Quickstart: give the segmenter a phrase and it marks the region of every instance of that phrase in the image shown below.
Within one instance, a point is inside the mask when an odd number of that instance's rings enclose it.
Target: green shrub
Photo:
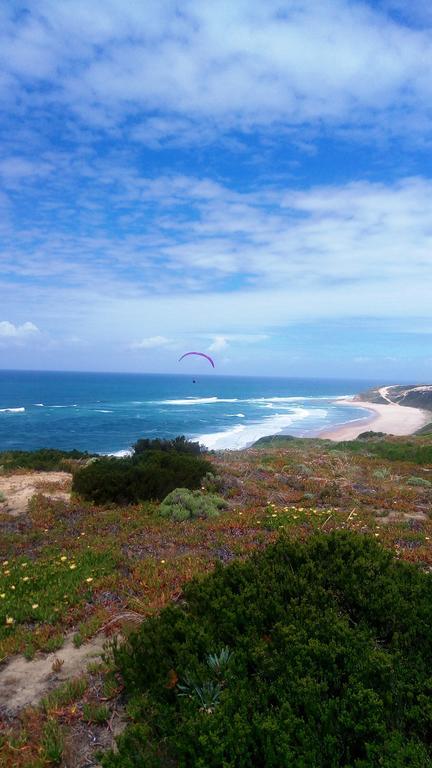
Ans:
[[[64,738],[63,729],[54,718],[49,718],[44,726],[41,743],[41,753],[45,764],[54,765],[58,765],[61,763],[64,749]]]
[[[327,536],[319,535],[303,543],[281,540],[244,562],[236,562],[186,586],[182,603],[167,607],[161,614],[146,621],[114,655],[131,701],[130,712],[135,721],[118,740],[119,754],[109,753],[103,759],[104,768],[123,768],[176,765],[182,768],[360,768],[425,768],[432,764],[432,675],[432,609],[430,577],[414,566],[400,562],[370,538],[341,532]]]
[[[361,433],[357,436],[356,440],[364,440],[378,438],[382,438],[387,436],[387,433],[382,432],[378,431],[369,430]]]
[[[151,439],[147,438],[139,439],[133,446],[134,453],[138,455],[152,451],[174,452],[195,455],[199,455],[206,450],[205,447],[196,442],[187,440],[184,435],[171,439],[165,439],[159,438]]]
[[[383,468],[378,468],[372,472],[372,477],[376,479],[387,479],[391,474],[390,470],[385,467],[381,467]]]
[[[75,473],[72,489],[85,499],[101,504],[112,502],[120,504],[128,504],[151,499],[155,500],[163,498],[171,491],[180,486],[193,489],[199,487],[202,477],[211,469],[211,465],[204,459],[175,452],[150,451],[141,455],[121,459],[107,457],[101,458]]]
[[[403,442],[392,442],[384,440],[362,442],[361,440],[354,440],[338,443],[331,447],[332,452],[335,450],[359,453],[393,461],[406,461],[421,465],[432,463],[432,445],[422,445],[415,441]]]
[[[406,480],[406,484],[408,485],[429,488],[432,486],[432,482],[424,478],[415,476],[411,476]]]
[[[110,715],[110,711],[107,705],[102,704],[102,705],[92,702],[83,704],[83,720],[90,723],[95,723],[101,725],[108,721]]]
[[[204,494],[198,490],[192,491],[185,488],[178,488],[173,491],[164,499],[159,508],[159,513],[161,517],[165,517],[178,522],[190,519],[215,517],[219,515],[221,510],[227,508],[227,502],[219,496],[212,494]]]
[[[5,470],[24,469],[44,471],[61,470],[65,468],[65,462],[72,460],[74,461],[86,458],[90,455],[76,450],[66,451],[44,448],[33,451],[13,451],[0,453],[0,462]]]

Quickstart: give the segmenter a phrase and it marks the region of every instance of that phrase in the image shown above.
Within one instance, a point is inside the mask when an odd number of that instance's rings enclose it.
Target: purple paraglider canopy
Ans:
[[[205,358],[209,361],[213,368],[215,368],[215,366],[214,362],[210,356],[202,352],[190,351],[191,352],[187,352],[184,354],[179,358],[179,362],[184,358],[188,356],[193,355],[200,356]]]

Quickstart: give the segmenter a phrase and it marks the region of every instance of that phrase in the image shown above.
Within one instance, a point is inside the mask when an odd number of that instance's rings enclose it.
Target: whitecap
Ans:
[[[297,421],[302,420],[311,415],[323,417],[327,411],[311,410],[299,407],[292,410],[291,414],[277,414],[269,416],[258,422],[252,422],[248,424],[241,424],[219,432],[201,435],[197,438],[198,442],[210,449],[239,449],[247,447],[251,445],[262,437],[283,432],[288,427]]]
[[[16,408],[6,408],[0,409],[0,412],[5,413],[20,413],[25,412],[25,408],[23,407],[18,407]]]
[[[190,398],[182,399],[178,399],[157,401],[162,404],[173,405],[189,405],[200,405],[218,403],[229,403],[238,402],[238,398],[220,398],[216,397],[198,398],[199,397],[194,398]]]

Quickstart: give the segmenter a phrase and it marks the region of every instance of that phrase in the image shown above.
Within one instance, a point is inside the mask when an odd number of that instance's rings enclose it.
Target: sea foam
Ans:
[[[291,414],[277,414],[266,417],[258,422],[253,422],[249,424],[239,424],[229,429],[213,433],[204,434],[199,437],[197,441],[210,449],[216,450],[221,449],[241,449],[249,446],[262,437],[283,432],[282,431],[297,421],[305,419],[312,413],[309,409],[299,407],[292,409]],[[315,409],[313,412],[314,416],[324,418],[328,412],[323,409]]]

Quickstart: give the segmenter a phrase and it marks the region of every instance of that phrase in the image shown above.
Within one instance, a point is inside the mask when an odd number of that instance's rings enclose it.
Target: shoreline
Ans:
[[[348,422],[320,431],[314,437],[336,441],[353,440],[360,434],[368,429],[397,436],[411,435],[432,420],[432,413],[418,408],[403,406],[395,403],[379,404],[346,398],[335,401],[340,405],[351,407],[362,408],[370,414],[363,419]]]

